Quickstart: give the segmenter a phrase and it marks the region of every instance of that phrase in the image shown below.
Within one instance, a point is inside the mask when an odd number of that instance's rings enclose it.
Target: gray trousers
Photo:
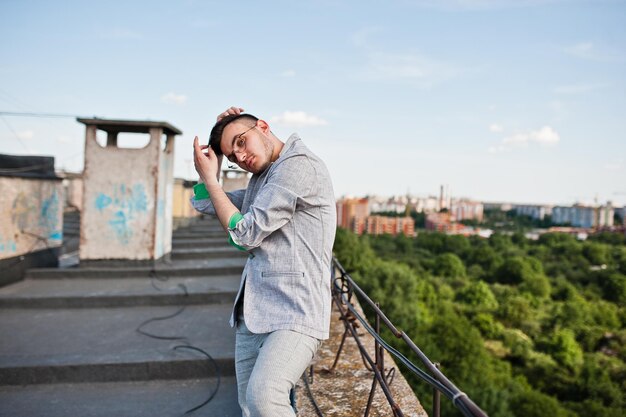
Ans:
[[[235,361],[238,389],[238,400],[244,417],[294,417],[295,413],[291,405],[289,395],[291,390],[309,365],[320,344],[318,339],[296,332],[288,330],[278,330],[270,333],[256,334],[250,332],[246,326],[244,319],[239,317],[236,332],[236,342]]]

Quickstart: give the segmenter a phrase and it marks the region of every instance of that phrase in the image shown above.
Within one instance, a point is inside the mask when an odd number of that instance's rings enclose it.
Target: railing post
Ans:
[[[440,402],[441,394],[439,390],[437,388],[433,388],[433,417],[440,417]],[[438,370],[440,366],[440,364],[438,363],[434,363],[434,365]]]
[[[383,377],[384,382],[387,383],[386,375],[384,371],[384,352],[383,348],[377,340],[375,340],[375,348],[376,362],[378,369]],[[377,334],[380,334],[380,316],[376,313],[375,326],[375,330]],[[380,303],[376,302],[375,304],[377,308],[380,308]]]

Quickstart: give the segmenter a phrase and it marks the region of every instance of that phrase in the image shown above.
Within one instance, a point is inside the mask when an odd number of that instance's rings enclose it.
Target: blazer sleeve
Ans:
[[[229,234],[234,243],[244,249],[249,250],[260,246],[264,239],[276,230],[282,227],[292,219],[298,204],[304,204],[303,199],[309,195],[315,182],[316,174],[312,162],[304,155],[295,155],[280,162],[269,175],[267,181],[259,191],[253,203],[246,213],[231,220],[229,227]]]
[[[204,214],[215,215],[215,209],[211,201],[210,197],[203,184],[197,184],[194,188],[194,196],[189,200],[194,209]],[[241,189],[226,193],[228,197],[238,210],[241,210],[246,189]]]

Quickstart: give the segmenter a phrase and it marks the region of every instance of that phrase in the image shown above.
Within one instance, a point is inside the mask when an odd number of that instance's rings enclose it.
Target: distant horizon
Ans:
[[[518,205],[541,206],[573,206],[577,204],[588,206],[592,206],[596,203],[590,202],[584,202],[580,201],[569,203],[546,203],[526,202],[518,201],[496,200],[486,200],[465,196],[452,196],[452,199],[459,199],[478,202],[485,204],[505,204]],[[337,199],[344,198],[360,198],[373,197],[390,198],[402,196],[407,196],[405,195],[392,195],[370,194],[364,195],[342,195],[337,197]],[[411,194],[411,198],[438,198],[438,196],[433,194],[429,195],[421,194]],[[617,205],[613,202],[611,202],[614,208],[619,208],[626,207],[626,205]],[[598,206],[603,206],[607,205],[607,201],[604,202],[598,201]]]

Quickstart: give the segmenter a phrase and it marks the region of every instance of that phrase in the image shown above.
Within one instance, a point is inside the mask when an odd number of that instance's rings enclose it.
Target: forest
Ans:
[[[336,257],[352,277],[400,329],[405,331],[431,360],[440,363],[442,372],[492,417],[595,416],[618,417],[626,415],[626,240],[625,235],[602,233],[581,241],[568,234],[544,233],[536,240],[529,240],[521,233],[495,233],[488,239],[438,233],[420,232],[417,237],[383,235],[375,236],[359,236],[338,228],[334,251]],[[401,368],[425,408],[431,410],[432,388]],[[418,360],[401,341],[387,332],[384,337],[417,364]],[[442,416],[461,416],[447,399],[442,398]]]

